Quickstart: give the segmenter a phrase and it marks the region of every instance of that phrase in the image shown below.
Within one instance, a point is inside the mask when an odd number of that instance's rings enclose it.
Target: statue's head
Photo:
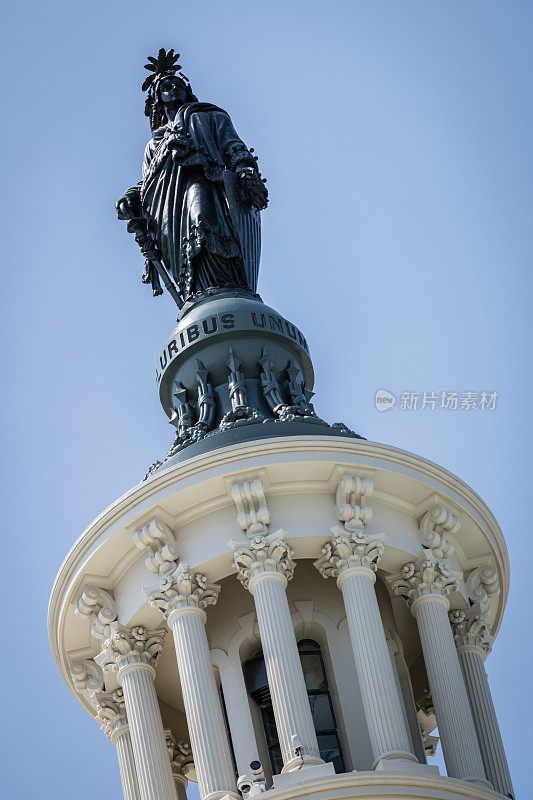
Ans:
[[[181,71],[181,67],[177,62],[180,55],[174,53],[173,49],[167,51],[161,47],[157,58],[148,57],[148,63],[144,67],[152,73],[145,80],[142,86],[143,91],[148,90],[145,105],[145,114],[149,117],[152,131],[166,123],[171,111],[175,112],[185,103],[198,100],[193,93],[188,79]]]

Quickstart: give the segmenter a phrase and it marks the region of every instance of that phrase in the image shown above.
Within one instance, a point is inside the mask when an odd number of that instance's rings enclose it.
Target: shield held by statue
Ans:
[[[261,245],[260,211],[254,207],[245,205],[241,197],[238,185],[238,179],[236,173],[226,168],[223,173],[225,190],[232,225],[241,250],[247,284],[252,292],[256,294],[257,286]]]

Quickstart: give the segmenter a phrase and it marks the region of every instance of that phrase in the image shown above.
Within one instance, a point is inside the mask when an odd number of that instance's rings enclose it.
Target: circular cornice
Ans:
[[[389,445],[358,439],[316,435],[310,436],[265,439],[227,446],[173,465],[135,486],[113,503],[94,520],[78,539],[67,555],[54,582],[48,610],[48,625],[50,642],[57,665],[66,679],[65,668],[60,655],[60,635],[59,626],[61,610],[72,588],[73,581],[79,574],[81,564],[89,555],[99,539],[115,523],[133,513],[140,505],[149,503],[150,498],[173,485],[225,467],[234,473],[236,461],[244,473],[247,469],[246,462],[259,459],[266,464],[277,457],[289,454],[303,457],[323,454],[326,460],[342,462],[345,457],[350,457],[350,466],[357,465],[364,469],[392,471],[433,488],[436,492],[452,494],[452,501],[466,509],[484,532],[500,576],[501,596],[493,633],[497,632],[507,597],[509,582],[509,564],[505,541],[496,519],[481,498],[464,482],[450,472],[425,458]]]

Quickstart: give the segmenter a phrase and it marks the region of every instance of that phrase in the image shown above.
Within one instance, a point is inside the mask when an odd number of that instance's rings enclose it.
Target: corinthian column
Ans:
[[[376,578],[377,565],[385,548],[379,537],[369,536],[362,530],[346,531],[336,527],[332,529],[331,540],[323,548],[323,555],[314,564],[324,578],[336,577],[338,586],[342,593],[346,610],[347,620],[374,758],[374,768],[383,769],[385,760],[418,762],[412,751],[411,740],[408,732],[389,653],[374,586]]]
[[[284,765],[281,773],[298,769],[304,765],[324,764],[320,756],[309,701],[286,594],[287,583],[293,576],[295,563],[292,559],[292,552],[285,540],[285,535],[282,531],[264,536],[255,536],[249,541],[234,541],[230,543],[234,550],[234,563],[238,571],[238,578],[254,597],[256,611],[276,725]],[[292,743],[293,734],[300,734],[303,744],[301,752],[297,754]]]
[[[501,735],[483,662],[490,651],[492,638],[484,615],[477,603],[467,612],[454,610],[450,615],[455,641],[473,717],[486,775],[496,791],[505,796],[514,798],[514,792]]]
[[[125,800],[141,800],[141,795],[139,789],[131,739],[129,728],[127,721],[124,698],[122,689],[118,689],[112,693],[103,692],[95,693],[92,698],[97,714],[96,718],[105,734],[116,747],[123,791]]]
[[[162,611],[173,633],[184,704],[201,799],[215,800],[231,793],[237,798],[235,777],[220,699],[214,675],[205,628],[206,616],[205,607],[216,602],[221,587],[208,583],[205,575],[190,571],[188,565],[182,562],[174,571],[162,576],[159,588],[145,590],[151,604]]]
[[[165,633],[164,629],[149,631],[140,626],[128,628],[113,622],[110,626],[110,635],[103,643],[102,651],[95,659],[100,666],[117,673],[117,679],[122,688],[130,730],[141,800],[176,800],[176,794],[154,682],[156,662],[162,649]]]
[[[112,693],[104,692],[104,675],[101,667],[94,660],[90,659],[75,663],[71,668],[71,673],[76,691],[88,697],[96,712],[96,717],[101,729],[112,742],[116,749],[124,796],[125,800],[141,800],[138,784],[129,728],[126,716],[123,692],[119,689]]]
[[[426,555],[420,558],[416,563],[411,562],[402,567],[403,578],[393,583],[392,588],[396,594],[404,596],[417,623],[447,771],[449,776],[487,786],[483,765],[469,702],[448,616],[449,603],[448,596],[457,586],[456,575],[426,549]]]

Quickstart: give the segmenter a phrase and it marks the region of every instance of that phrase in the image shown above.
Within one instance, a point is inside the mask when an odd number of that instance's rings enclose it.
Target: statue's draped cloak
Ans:
[[[146,147],[143,166],[143,177],[140,183],[141,208],[149,230],[156,240],[165,264],[184,298],[195,292],[216,286],[248,287],[241,243],[229,206],[225,185],[225,172],[256,164],[253,157],[237,134],[227,113],[221,109],[208,103],[193,102],[182,107],[173,122],[155,130]],[[239,214],[255,219],[254,210],[246,212],[242,206]]]

